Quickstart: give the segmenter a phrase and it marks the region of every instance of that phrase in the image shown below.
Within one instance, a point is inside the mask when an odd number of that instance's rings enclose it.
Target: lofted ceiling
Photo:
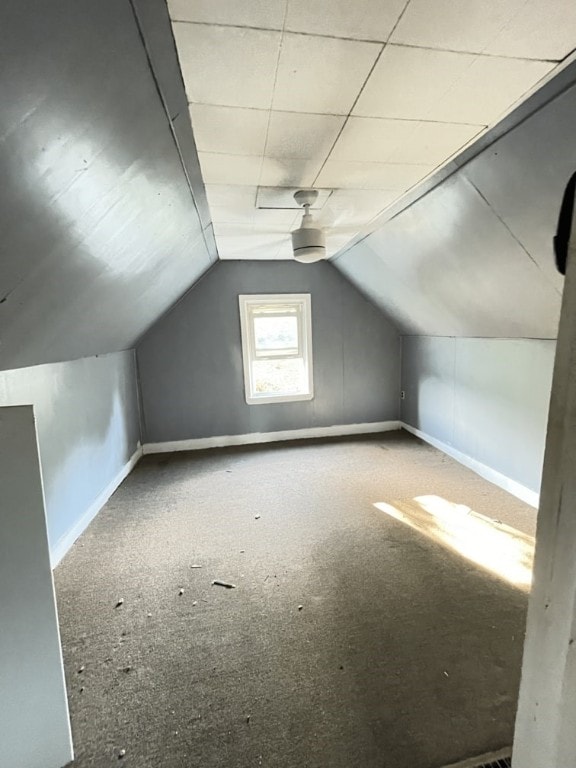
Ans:
[[[547,78],[576,46],[576,4],[571,0],[297,0],[167,0],[220,258],[291,259],[289,233],[301,219],[295,207],[287,208],[285,191],[308,186],[326,190],[325,201],[316,215],[327,229],[328,256],[336,254],[359,233],[376,229],[377,215],[484,133]]]
[[[556,338],[564,279],[556,269],[552,243],[565,186],[576,169],[576,142],[573,135],[576,122],[576,63],[565,70],[571,84],[484,149],[444,181],[384,223],[381,227],[336,257],[333,264],[393,319],[402,333],[421,335],[544,338]],[[537,96],[544,98],[555,82]]]
[[[0,5],[0,157],[3,172],[0,188],[0,370],[71,359],[126,349],[218,259],[207,212],[202,209],[203,181],[193,176],[194,145],[182,92],[185,126],[178,122],[177,88],[167,89],[164,104],[157,83],[170,77],[182,90],[166,6],[161,2],[136,2],[160,41],[152,40],[158,66],[154,77],[131,2],[127,0],[29,0],[4,0]],[[188,168],[186,172],[181,154],[188,138]]]
[[[409,0],[357,0],[354,4],[333,0],[249,0],[171,0],[172,28],[165,0],[5,0],[0,5],[0,156],[4,174],[0,194],[0,370],[129,349],[218,259],[211,219],[212,215],[220,258],[290,259],[288,232],[300,219],[290,197],[296,187],[314,185],[321,190],[316,213],[335,228],[328,242],[335,266],[386,312],[405,334],[555,336],[562,281],[554,271],[550,241],[564,184],[575,169],[576,64],[558,66],[575,42],[576,5],[558,0]],[[561,72],[507,120],[511,123],[498,141],[483,132],[517,100],[561,68]],[[432,191],[440,176],[421,181],[467,143],[470,149],[443,167],[442,176],[476,156]],[[358,231],[370,236],[350,242]],[[172,30],[181,53],[178,62]]]

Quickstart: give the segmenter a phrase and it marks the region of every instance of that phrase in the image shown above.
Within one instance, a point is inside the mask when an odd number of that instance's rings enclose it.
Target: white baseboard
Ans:
[[[90,523],[106,503],[118,487],[131,471],[137,463],[142,455],[142,447],[139,443],[136,450],[129,460],[104,490],[98,496],[74,526],[63,536],[58,541],[50,553],[51,564],[52,570],[56,567],[73,544],[86,529]]]
[[[368,434],[401,429],[401,423],[397,421],[378,422],[298,429],[272,432],[243,434],[154,443],[144,443],[143,448],[143,454],[149,454],[196,450],[233,446],[325,437]]]
[[[428,443],[470,469],[482,477],[510,493],[529,505],[538,509],[539,504],[539,494],[488,466],[449,445],[406,423],[401,422],[402,428]]]

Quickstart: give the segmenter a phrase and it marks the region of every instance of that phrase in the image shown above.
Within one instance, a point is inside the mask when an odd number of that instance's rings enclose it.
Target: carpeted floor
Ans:
[[[82,768],[123,764],[143,768],[433,768],[510,745],[518,689],[527,593],[376,507],[376,503],[410,502],[423,495],[471,507],[476,512],[532,533],[535,511],[404,432],[366,438],[151,456],[144,458],[55,571],[55,577],[77,765]],[[236,590],[212,585],[214,578],[237,584]]]

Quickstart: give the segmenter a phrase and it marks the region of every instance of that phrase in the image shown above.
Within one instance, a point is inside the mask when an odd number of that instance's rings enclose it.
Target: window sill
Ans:
[[[314,396],[312,392],[307,394],[293,395],[284,395],[272,396],[268,395],[260,397],[246,397],[246,402],[248,405],[271,404],[277,404],[312,400]]]

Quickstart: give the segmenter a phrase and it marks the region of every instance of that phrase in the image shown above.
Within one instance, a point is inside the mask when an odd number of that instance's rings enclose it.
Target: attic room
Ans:
[[[576,764],[574,649],[576,502],[576,285],[570,236],[576,166],[576,6],[567,0],[254,0],[30,0],[5,0],[0,9],[0,153],[4,170],[0,201],[0,768],[251,766],[330,768],[565,768]]]

